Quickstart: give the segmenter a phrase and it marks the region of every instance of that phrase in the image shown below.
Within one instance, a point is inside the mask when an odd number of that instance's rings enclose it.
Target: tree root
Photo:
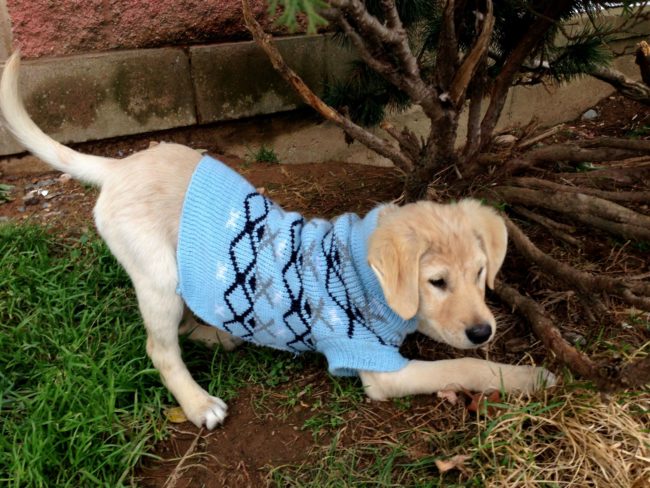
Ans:
[[[633,203],[645,203],[650,202],[650,192],[636,191],[623,191],[619,192],[613,191],[605,191],[581,186],[579,187],[564,185],[547,180],[536,178],[524,177],[514,178],[511,181],[518,186],[534,189],[585,194],[611,201]]]
[[[575,232],[575,228],[565,224],[560,223],[531,211],[523,207],[515,206],[512,210],[545,228],[550,234],[571,245],[576,246],[580,246],[580,241],[567,233],[570,232]]]
[[[610,392],[631,388],[638,388],[650,383],[650,357],[634,360],[621,365],[610,362],[595,362],[586,355],[573,347],[565,340],[550,318],[545,315],[543,308],[533,300],[522,295],[513,288],[498,281],[495,291],[501,300],[520,312],[526,317],[531,326],[534,333],[542,342],[546,348],[554,353],[557,358],[573,372],[584,379],[593,381],[600,390]]]
[[[617,296],[625,302],[642,310],[650,311],[650,284],[644,283],[629,283],[624,280],[600,275],[596,275],[576,269],[551,257],[536,247],[519,227],[506,217],[506,224],[511,240],[519,252],[525,257],[533,262],[546,272],[556,277],[568,288],[576,290],[587,303],[598,308],[597,313],[605,313],[606,309],[596,298],[596,293],[608,293]]]
[[[535,162],[554,161],[562,161],[582,163],[587,162],[594,162],[615,161],[627,158],[634,157],[645,150],[631,149],[632,148],[623,149],[612,147],[583,148],[577,145],[563,144],[553,144],[531,150],[524,155],[525,159]]]
[[[544,208],[571,215],[575,219],[613,234],[622,236],[627,239],[642,240],[650,240],[650,217],[633,211],[625,207],[601,198],[580,193],[573,193],[537,190],[510,186],[503,186],[492,189],[508,203],[526,205]]]

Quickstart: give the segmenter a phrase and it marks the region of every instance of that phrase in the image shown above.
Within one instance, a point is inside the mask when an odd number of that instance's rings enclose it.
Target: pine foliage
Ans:
[[[612,57],[607,45],[613,30],[602,22],[602,9],[612,6],[612,2],[577,0],[570,3],[560,15],[562,21],[554,26],[538,41],[515,83],[535,84],[548,80],[561,83],[591,72],[596,67],[607,66]],[[387,110],[402,110],[410,106],[408,97],[361,62],[353,62],[348,79],[327,86],[325,99],[328,103],[347,112],[355,122],[373,127],[382,121]],[[547,2],[543,0],[493,0],[495,23],[489,49],[486,86],[498,75],[505,61],[526,34]],[[411,49],[418,59],[422,74],[434,77],[436,57],[443,20],[443,12],[446,0],[397,0],[396,5],[402,21],[409,33]],[[485,3],[480,0],[456,1],[455,29],[461,56],[469,50],[478,35],[477,8]],[[280,20],[290,27],[295,25],[295,14],[304,12],[310,20],[310,26],[321,25],[324,21],[316,11],[328,3],[321,0],[271,0],[272,10],[280,6],[284,9]],[[582,30],[567,37],[564,23],[577,14],[583,15],[588,20]],[[379,0],[367,0],[365,4],[369,12],[383,21],[383,14]],[[628,9],[632,2],[622,2]],[[293,25],[288,19],[294,17]]]

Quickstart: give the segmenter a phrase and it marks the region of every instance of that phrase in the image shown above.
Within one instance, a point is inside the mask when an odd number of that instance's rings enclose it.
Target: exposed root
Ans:
[[[615,161],[627,158],[633,157],[643,151],[628,148],[622,149],[611,147],[584,148],[577,145],[563,144],[553,144],[534,149],[526,153],[524,157],[532,162],[555,161],[563,161],[583,163],[584,162],[592,162]]]
[[[502,197],[504,201],[514,204],[528,205],[547,209],[570,215],[573,218],[582,222],[613,234],[622,236],[627,239],[642,240],[650,240],[650,217],[633,211],[625,207],[601,198],[580,193],[573,193],[537,190],[509,186],[495,187],[494,191]]]
[[[594,382],[598,388],[604,391],[614,391],[644,386],[650,382],[650,356],[628,362],[623,365],[605,362],[596,362],[592,360],[585,354],[577,350],[564,339],[549,317],[545,315],[543,308],[533,300],[522,295],[513,288],[499,281],[496,286],[495,291],[502,300],[523,314],[530,324],[534,333],[543,343],[548,350],[552,351],[561,362],[569,367],[571,371],[583,378]]]
[[[549,233],[563,241],[574,246],[580,245],[580,241],[567,233],[570,232],[575,232],[575,228],[565,224],[560,223],[531,211],[523,207],[515,206],[513,210],[523,216],[547,229]]]
[[[605,313],[607,309],[596,299],[597,293],[608,293],[617,296],[629,304],[646,311],[650,311],[650,285],[643,283],[629,283],[624,280],[601,275],[597,275],[579,270],[557,260],[543,252],[531,241],[519,227],[506,217],[506,223],[511,240],[519,252],[525,257],[533,262],[546,272],[556,277],[565,285],[575,290],[591,305],[599,308],[598,313]]]
[[[593,196],[611,201],[633,203],[635,202],[644,203],[650,202],[650,192],[636,191],[606,191],[580,186],[576,186],[564,185],[547,180],[529,177],[521,177],[519,178],[513,178],[511,182],[518,186],[535,189],[575,193],[580,193]]]

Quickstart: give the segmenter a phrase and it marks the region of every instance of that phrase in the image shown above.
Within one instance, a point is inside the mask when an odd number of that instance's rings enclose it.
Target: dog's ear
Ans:
[[[465,199],[458,204],[466,214],[472,226],[486,253],[488,262],[486,273],[486,280],[489,288],[493,289],[496,275],[502,265],[505,258],[507,247],[507,229],[504,220],[493,208],[482,205],[478,200],[470,199]]]
[[[419,305],[419,288],[420,260],[426,248],[424,240],[414,231],[394,221],[387,225],[378,227],[369,239],[368,248],[368,262],[378,279],[389,307],[397,313],[402,319],[409,320],[416,315]]]

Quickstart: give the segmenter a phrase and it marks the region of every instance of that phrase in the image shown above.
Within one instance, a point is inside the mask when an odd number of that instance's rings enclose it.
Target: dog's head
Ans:
[[[380,215],[378,225],[369,241],[368,262],[378,278],[389,306],[404,319],[419,318],[418,330],[428,336],[458,348],[472,348],[486,343],[494,336],[496,320],[484,302],[485,284],[493,289],[495,277],[505,258],[507,243],[507,232],[504,221],[493,209],[483,206],[476,200],[466,199],[457,204],[442,205],[424,201],[399,207],[387,206]]]

